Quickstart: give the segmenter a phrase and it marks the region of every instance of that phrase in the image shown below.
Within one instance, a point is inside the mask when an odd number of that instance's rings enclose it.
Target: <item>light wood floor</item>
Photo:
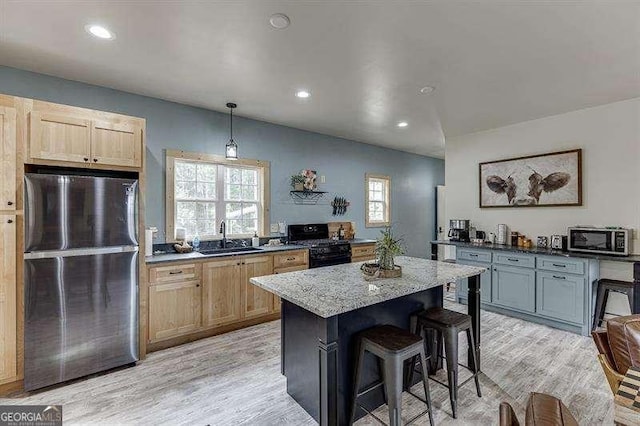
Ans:
[[[0,404],[62,404],[65,424],[113,424],[266,425],[311,425],[316,423],[286,394],[284,377],[280,375],[279,359],[279,321],[261,325],[150,354],[148,359],[136,366],[23,397],[0,400]],[[499,402],[506,401],[512,403],[519,417],[524,419],[524,407],[530,391],[550,393],[562,398],[582,425],[613,424],[612,397],[596,359],[596,351],[590,339],[569,333],[488,312],[482,312],[483,374],[481,378],[483,398],[476,397],[472,381],[459,391],[459,419],[452,420],[447,390],[430,381],[436,424],[497,424]],[[405,419],[424,408],[406,395],[403,414]],[[465,311],[467,307],[446,301],[446,307]],[[370,418],[363,418],[358,425],[377,424]],[[386,416],[385,406],[376,411],[382,417]],[[414,424],[429,424],[424,416]],[[421,395],[420,385],[413,390]]]

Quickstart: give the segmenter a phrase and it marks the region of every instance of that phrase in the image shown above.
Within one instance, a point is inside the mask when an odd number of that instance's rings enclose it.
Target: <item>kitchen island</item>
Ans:
[[[472,316],[480,365],[479,292],[479,275],[486,269],[472,266],[464,266],[410,257],[400,256],[395,263],[403,268],[403,274],[400,278],[366,281],[360,270],[360,263],[331,266],[275,275],[251,278],[251,283],[273,293],[282,299],[282,336],[281,361],[282,373],[287,377],[287,391],[320,425],[342,425],[348,423],[355,357],[355,335],[364,329],[383,324],[391,324],[408,329],[410,313],[443,304],[443,285],[460,279],[469,278],[469,312]],[[373,359],[366,359],[362,381],[369,383],[378,377],[377,367]],[[371,408],[384,404],[381,388],[379,393],[372,392],[362,399]]]

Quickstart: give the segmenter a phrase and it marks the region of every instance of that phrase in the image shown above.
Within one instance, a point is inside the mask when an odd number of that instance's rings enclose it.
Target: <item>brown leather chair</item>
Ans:
[[[529,399],[526,410],[525,426],[578,426],[578,423],[566,406],[558,398],[545,394],[532,392]],[[512,407],[506,402],[500,403],[500,426],[521,426]]]
[[[640,367],[640,314],[635,315],[616,317],[607,321],[606,331],[596,331],[592,332],[593,339],[599,352],[598,358],[613,393],[615,394],[625,374],[630,366]]]

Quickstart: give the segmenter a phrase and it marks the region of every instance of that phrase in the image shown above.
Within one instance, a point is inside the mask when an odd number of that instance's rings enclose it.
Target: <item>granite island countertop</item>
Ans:
[[[326,318],[422,291],[485,272],[485,268],[453,264],[399,255],[396,259],[396,264],[402,266],[402,277],[367,281],[360,270],[361,262],[331,266],[281,274],[250,278],[251,283],[268,291],[321,317]]]
[[[433,244],[444,245],[448,245],[465,248],[505,251],[537,255],[559,256],[563,257],[572,258],[592,259],[602,261],[627,262],[631,263],[640,262],[640,255],[619,256],[580,252],[557,250],[546,248],[541,248],[535,247],[527,248],[515,246],[487,243],[481,244],[477,243],[443,240],[430,241]]]

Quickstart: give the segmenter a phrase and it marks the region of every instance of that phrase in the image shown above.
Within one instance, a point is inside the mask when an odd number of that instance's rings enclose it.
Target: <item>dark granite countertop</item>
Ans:
[[[530,248],[516,247],[507,245],[491,244],[489,243],[481,244],[466,242],[456,242],[448,240],[435,240],[431,244],[450,245],[458,247],[503,251],[516,252],[528,254],[539,255],[560,256],[570,258],[576,258],[591,259],[603,261],[610,261],[634,263],[640,262],[640,255],[618,256],[595,254],[557,250],[534,247]]]
[[[285,244],[278,246],[261,246],[259,250],[242,252],[222,253],[203,254],[198,252],[184,253],[185,254],[175,253],[166,253],[145,257],[145,262],[148,264],[152,264],[168,262],[173,262],[199,260],[204,260],[212,258],[228,257],[233,256],[255,255],[272,253],[280,251],[285,251],[306,249],[307,248],[299,245],[286,245]]]
[[[349,240],[350,245],[369,244],[375,243],[378,241],[374,239],[363,239],[355,238],[357,239]]]
[[[151,256],[145,258],[145,262],[149,264],[195,260],[202,260],[212,258],[247,255],[252,255],[277,252],[278,251],[284,251],[306,249],[309,247],[298,245],[283,244],[279,246],[270,246],[266,245],[260,246],[260,250],[243,252],[225,253],[214,253],[205,255],[198,252],[194,252],[182,254],[174,252],[163,253]],[[377,242],[376,240],[366,239],[355,239],[348,242],[352,245],[369,244]]]

